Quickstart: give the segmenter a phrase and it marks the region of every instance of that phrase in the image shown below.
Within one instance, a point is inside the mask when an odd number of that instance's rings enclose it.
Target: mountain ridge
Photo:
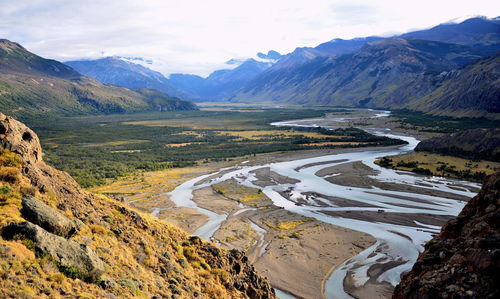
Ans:
[[[18,116],[29,116],[57,114],[68,115],[102,113],[118,113],[173,109],[190,110],[197,109],[194,104],[166,95],[150,94],[110,85],[106,85],[82,75],[70,67],[57,61],[43,58],[28,51],[19,44],[5,40],[0,40],[0,107],[3,112]]]
[[[442,82],[443,73],[450,72],[466,63],[475,61],[490,53],[490,49],[474,48],[467,46],[415,39],[392,38],[380,40],[365,44],[359,51],[334,58],[319,57],[290,71],[274,70],[273,66],[241,89],[232,99],[236,101],[259,101],[284,102],[300,104],[311,104],[390,109],[401,109],[408,108],[409,103],[425,96],[435,90],[437,83]],[[427,107],[423,105],[413,109],[428,112]],[[475,111],[475,115],[484,116],[486,111]]]

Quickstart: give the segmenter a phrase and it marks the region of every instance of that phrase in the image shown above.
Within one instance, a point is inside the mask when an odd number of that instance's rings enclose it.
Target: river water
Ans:
[[[185,182],[169,193],[170,199],[178,206],[195,208],[209,216],[209,221],[194,233],[205,239],[209,240],[227,218],[227,214],[218,214],[200,207],[193,201],[193,191],[233,178],[240,184],[254,188],[258,188],[272,200],[275,205],[295,213],[314,218],[323,222],[369,234],[376,239],[376,243],[345,262],[334,270],[325,285],[325,298],[345,299],[351,297],[344,288],[344,280],[348,274],[353,279],[355,287],[361,287],[371,279],[379,283],[386,282],[394,286],[400,281],[401,274],[411,269],[424,245],[435,233],[439,232],[440,227],[415,220],[411,225],[400,225],[376,221],[366,221],[347,217],[331,216],[328,212],[348,211],[365,212],[404,213],[408,215],[423,214],[454,216],[460,212],[465,204],[464,201],[441,197],[407,192],[383,190],[375,187],[363,188],[333,184],[317,174],[320,170],[345,163],[360,162],[377,172],[371,178],[378,181],[418,187],[420,188],[439,191],[471,198],[475,193],[471,191],[480,187],[478,184],[428,176],[416,176],[412,174],[380,167],[373,163],[377,158],[411,152],[419,141],[413,137],[392,134],[387,130],[371,130],[375,134],[404,140],[409,143],[398,148],[362,151],[329,155],[283,162],[249,166],[243,165],[222,169],[218,172],[198,177]],[[272,172],[297,180],[297,183],[277,184],[262,188],[253,184],[256,179],[254,171],[268,166]],[[350,120],[346,118],[327,118],[320,118],[282,122],[272,124],[278,126],[317,126],[328,127],[328,123]],[[384,267],[375,278],[370,277],[369,270],[372,266],[392,263],[392,267]],[[347,199],[353,205],[340,207],[325,198],[332,197]],[[373,117],[386,117],[389,112],[376,112]],[[287,197],[282,195],[286,192],[292,195]],[[302,199],[302,203],[297,205],[297,199]],[[320,194],[311,198],[311,193]]]

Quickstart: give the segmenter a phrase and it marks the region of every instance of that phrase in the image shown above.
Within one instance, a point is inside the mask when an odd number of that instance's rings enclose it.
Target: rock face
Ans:
[[[34,242],[36,251],[39,256],[48,255],[56,259],[61,269],[71,276],[89,281],[94,281],[100,277],[105,270],[103,261],[97,256],[95,252],[88,247],[55,235],[50,233],[38,226],[29,222],[25,222],[10,225],[3,230],[4,237],[8,239],[20,235]]]
[[[53,209],[49,206],[29,195],[25,195],[22,199],[22,208],[21,212],[24,218],[35,224],[56,235],[68,238],[77,232],[80,226],[79,222],[70,220],[65,216]]]
[[[133,210],[124,203],[97,196],[84,190],[66,173],[59,171],[44,163],[39,140],[34,132],[21,123],[0,113],[0,172],[10,169],[17,174],[17,180],[7,180],[0,175],[0,186],[8,192],[0,194],[0,291],[2,298],[29,298],[62,297],[75,298],[85,294],[93,298],[130,298],[135,297],[158,298],[277,298],[265,277],[259,276],[242,252],[224,250],[187,233],[165,222]],[[2,164],[6,157],[10,157],[14,154],[19,156],[21,163],[7,166]],[[89,283],[97,279],[100,283]]]
[[[253,266],[249,263],[247,258],[244,253],[238,250],[234,249],[230,251],[228,259],[223,256],[218,248],[212,245],[200,243],[204,258],[211,267],[220,268],[225,268],[230,269],[231,279],[226,282],[226,287],[230,288],[234,288],[246,294],[251,298],[267,298],[272,294],[274,294],[274,290],[268,285],[267,281],[258,275]],[[191,243],[196,243],[192,241],[200,238],[197,237],[191,237]]]
[[[500,171],[488,179],[478,195],[469,201],[457,218],[451,220],[442,228],[441,233],[426,244],[425,249],[410,272],[405,275],[400,283],[394,290],[393,299],[423,298],[500,298],[500,246]]]
[[[0,113],[0,148],[7,149],[22,156],[23,160],[31,164],[35,163],[42,160],[42,153],[39,139],[33,131],[23,124],[10,117],[5,116],[4,114]]]
[[[494,161],[500,161],[500,128],[493,128],[491,129],[475,129],[467,130],[452,134],[431,138],[420,142],[415,149],[415,151],[425,151],[450,155],[473,159],[484,159]]]

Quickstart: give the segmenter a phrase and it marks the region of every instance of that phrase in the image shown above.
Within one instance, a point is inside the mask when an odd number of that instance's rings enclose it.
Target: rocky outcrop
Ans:
[[[0,185],[6,193],[0,193],[0,277],[0,297],[14,298],[75,297],[84,296],[95,298],[129,298],[133,297],[164,298],[277,298],[265,277],[260,276],[248,262],[244,254],[236,251],[229,252],[212,244],[190,236],[185,232],[165,222],[133,210],[124,203],[97,196],[84,190],[66,173],[54,169],[43,161],[40,143],[35,133],[21,123],[0,113],[0,172],[12,171],[16,176],[16,180],[7,180],[0,176]],[[23,161],[7,166],[2,163],[12,157],[13,153]],[[96,280],[100,283],[88,283]]]
[[[426,244],[425,250],[418,259],[412,270],[403,277],[401,282],[394,290],[393,299],[428,298],[500,298],[500,247],[500,171],[488,178],[478,195],[469,201],[457,218],[451,220],[442,228],[441,233]]]
[[[85,246],[50,233],[38,226],[29,222],[23,222],[10,225],[3,229],[3,237],[9,239],[22,237],[34,242],[35,250],[38,256],[48,255],[55,259],[63,272],[74,278],[78,278],[89,281],[96,281],[105,270],[103,261],[99,258],[93,250]]]
[[[472,159],[484,159],[494,161],[500,161],[500,128],[492,128],[490,129],[475,129],[467,130],[456,133],[431,138],[420,142],[415,149],[415,151],[425,151],[455,156]]]
[[[266,280],[258,275],[253,265],[249,263],[248,259],[244,253],[238,250],[234,249],[229,252],[228,258],[225,257],[218,248],[210,244],[198,242],[199,237],[191,237],[190,242],[191,244],[198,243],[202,252],[201,256],[206,260],[208,265],[215,268],[221,268],[230,269],[230,278],[226,282],[226,287],[230,288],[234,288],[246,294],[251,298],[269,298],[269,296],[274,295],[274,290],[269,285]]]
[[[38,136],[33,131],[23,124],[12,118],[0,113],[0,148],[9,150],[20,155],[25,163],[33,164],[42,160],[42,152]]]
[[[22,199],[22,208],[21,212],[24,218],[35,224],[56,235],[68,238],[75,234],[83,224],[80,220],[71,220],[42,202],[29,195],[25,195]]]

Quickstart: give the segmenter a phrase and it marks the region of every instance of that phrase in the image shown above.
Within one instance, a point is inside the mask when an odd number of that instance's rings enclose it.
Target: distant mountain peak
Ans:
[[[25,50],[26,50],[24,47],[19,44],[15,42],[13,42],[7,39],[0,39],[0,48],[5,49],[19,48]]]
[[[262,59],[271,60],[279,60],[279,59],[284,56],[278,52],[274,50],[269,50],[267,54],[265,54],[261,52],[257,53],[257,57]]]

